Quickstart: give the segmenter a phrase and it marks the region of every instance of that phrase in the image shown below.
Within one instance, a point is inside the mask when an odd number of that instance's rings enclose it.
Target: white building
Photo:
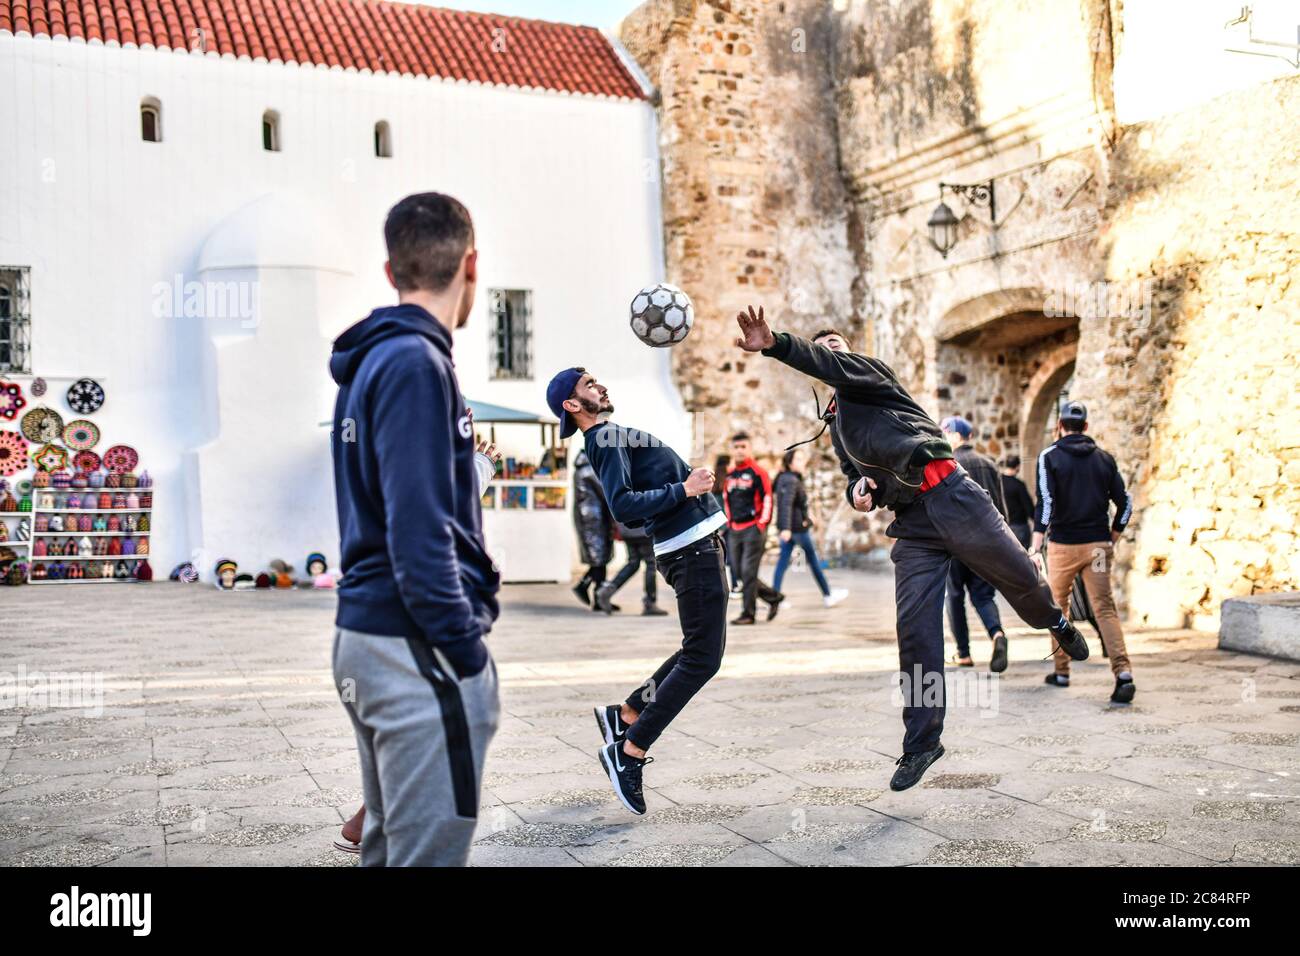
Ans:
[[[627,303],[638,288],[663,276],[655,113],[621,51],[594,29],[363,0],[285,0],[294,21],[256,22],[257,35],[243,33],[234,0],[219,0],[226,22],[193,21],[192,7],[169,0],[124,0],[117,21],[101,21],[94,0],[0,4],[0,294],[4,303],[0,379],[21,385],[30,408],[43,404],[74,420],[64,395],[72,381],[89,377],[103,385],[107,401],[90,417],[104,435],[96,449],[131,444],[156,482],[151,561],[156,576],[189,559],[207,576],[215,559],[228,556],[253,573],[278,556],[300,568],[308,551],[323,550],[337,571],[338,552],[328,438],[334,391],[326,366],[332,338],[375,306],[396,301],[383,275],[382,217],[394,202],[413,191],[440,190],[464,200],[475,219],[481,273],[474,317],[456,339],[457,370],[467,398],[548,416],[543,389],[554,369],[573,364],[591,367],[614,389],[621,419],[647,426],[678,448],[689,445],[689,422],[669,378],[668,355],[637,344],[627,326]],[[573,542],[566,513],[488,516],[489,537],[508,579],[567,578]],[[544,429],[515,425],[496,430],[508,456],[536,463]],[[29,391],[36,376],[49,383],[42,399]]]

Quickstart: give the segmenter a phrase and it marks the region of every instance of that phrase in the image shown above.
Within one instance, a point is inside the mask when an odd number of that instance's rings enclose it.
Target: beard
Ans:
[[[614,407],[607,397],[602,400],[597,402],[582,398],[577,399],[586,414],[596,415],[613,413]]]

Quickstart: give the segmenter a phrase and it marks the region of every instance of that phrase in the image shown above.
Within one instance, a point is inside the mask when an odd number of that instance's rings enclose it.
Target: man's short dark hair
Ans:
[[[734,443],[740,441],[746,441],[750,440],[750,435],[743,431],[734,434],[731,438],[731,442]]]
[[[456,275],[465,252],[473,244],[474,234],[471,217],[464,205],[450,196],[431,192],[411,195],[403,199],[390,210],[385,222],[384,231],[390,265],[397,290],[406,292],[419,290],[439,293],[450,284]]]
[[[1082,433],[1086,427],[1086,422],[1082,420],[1073,419],[1060,419],[1059,423],[1062,429],[1068,433]]]
[[[846,344],[850,344],[849,338],[837,329],[832,327],[827,327],[816,332],[812,337],[811,341],[815,343],[820,339],[832,335],[836,335],[845,341]]]
[[[1014,455],[1010,455],[1003,459],[1002,463],[1002,467],[1009,469],[1019,469],[1021,465],[1021,457]]]

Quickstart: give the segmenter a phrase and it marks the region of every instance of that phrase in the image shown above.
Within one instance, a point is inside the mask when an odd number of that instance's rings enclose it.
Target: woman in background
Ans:
[[[831,589],[825,579],[810,531],[812,523],[808,515],[807,497],[801,474],[794,469],[800,452],[793,448],[783,455],[782,469],[774,483],[777,527],[779,531],[780,547],[772,588],[781,593],[783,579],[796,544],[803,550],[808,566],[822,594],[824,606],[829,608],[843,601],[849,595],[846,589]]]
[[[602,610],[593,600],[592,587],[598,588],[606,581],[606,567],[613,555],[613,521],[598,478],[584,451],[579,451],[574,460],[573,485],[573,516],[579,544],[581,562],[589,566],[587,571],[572,590],[579,601],[597,611]]]

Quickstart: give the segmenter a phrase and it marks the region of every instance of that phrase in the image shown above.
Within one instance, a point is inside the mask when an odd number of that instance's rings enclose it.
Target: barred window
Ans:
[[[26,267],[0,266],[0,372],[27,373],[31,372],[30,353],[30,299],[29,294],[30,270]]]
[[[532,292],[525,290],[491,289],[489,293],[490,323],[489,321],[491,379],[532,379],[532,373]]]

